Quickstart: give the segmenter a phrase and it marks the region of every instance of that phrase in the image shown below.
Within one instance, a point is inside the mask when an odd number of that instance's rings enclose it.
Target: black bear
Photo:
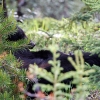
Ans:
[[[53,56],[51,52],[48,50],[43,50],[35,52],[30,52],[29,50],[25,50],[22,52],[17,52],[15,55],[16,57],[21,59],[21,61],[22,59],[24,63],[22,67],[21,65],[21,68],[25,68],[28,69],[29,64],[33,64],[36,63],[39,67],[44,68],[48,71],[51,71],[51,67],[53,67],[49,64],[48,63],[49,60],[52,60]],[[57,59],[58,60],[60,60],[61,68],[62,66],[64,70],[62,71],[63,73],[71,71],[75,71],[74,67],[72,65],[67,59],[68,57],[72,57],[73,60],[75,60],[75,55],[68,55],[58,51],[57,53],[61,54],[60,55]],[[96,65],[100,66],[100,59],[97,54],[91,55],[91,53],[83,53],[83,55],[84,61],[88,63],[92,66],[92,65]],[[34,82],[30,81],[27,85],[27,91],[29,91],[25,93],[30,97],[28,98],[31,98],[32,99],[36,97],[35,94],[35,93],[39,93],[37,92],[41,90],[38,86],[33,92],[33,88],[32,88],[34,84]],[[45,84],[52,84],[44,79],[41,79],[37,82]],[[67,79],[63,81],[63,83],[68,84],[70,84],[72,80],[72,78],[68,79]],[[71,88],[73,87],[74,89],[75,85],[72,85]]]
[[[12,34],[10,33],[7,38],[6,40],[9,41],[15,42],[16,41],[27,38],[27,35],[26,37],[25,33],[20,27],[16,26],[16,31]],[[30,45],[28,46],[31,50],[35,45],[35,42],[34,44],[30,39],[30,43],[26,45]]]
[[[26,37],[25,33],[24,32],[21,28],[17,26],[16,28],[16,32],[15,30],[14,34],[12,34],[8,35],[7,40],[12,41],[17,41],[21,39],[25,39]]]
[[[48,63],[49,60],[52,60],[53,56],[51,52],[48,50],[43,50],[35,52],[33,52],[28,49],[23,49],[25,50],[19,50],[14,52],[14,56],[18,59],[22,60],[24,62],[22,66],[21,67],[21,68],[28,69],[29,65],[29,64],[33,64],[36,63],[39,67],[44,68],[49,71],[50,71],[52,66],[49,64]],[[68,55],[62,52],[58,52],[60,51],[56,52],[60,54],[60,56],[56,59],[59,60],[60,60],[61,68],[62,66],[64,70],[62,71],[64,72],[75,71],[74,67],[72,65],[67,59],[68,57],[72,57],[74,61],[75,59],[75,55]],[[100,59],[97,54],[90,55],[92,54],[90,53],[83,53],[83,57],[85,62],[89,63],[91,66],[95,64],[95,65],[100,66]],[[7,39],[10,41],[16,41],[20,39],[24,39],[27,38],[25,34],[21,28],[17,27],[17,30],[14,35],[10,35],[9,37],[9,34]],[[34,93],[33,89],[32,91],[32,87],[33,83],[32,86],[29,82],[27,91],[31,92],[29,93]],[[40,80],[40,84],[41,83],[47,84],[49,82],[45,80]],[[72,79],[67,79],[69,80],[65,80],[64,83],[69,84],[71,80]],[[32,45],[32,42],[31,44],[34,48],[34,42]]]

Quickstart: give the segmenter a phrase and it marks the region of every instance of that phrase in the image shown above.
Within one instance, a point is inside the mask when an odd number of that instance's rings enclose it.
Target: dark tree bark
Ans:
[[[8,16],[6,4],[6,0],[2,0],[2,2],[4,13],[4,17],[7,18]]]
[[[22,16],[23,16],[23,14],[21,10],[21,7],[26,5],[26,4],[25,0],[17,0],[17,13],[19,17]]]

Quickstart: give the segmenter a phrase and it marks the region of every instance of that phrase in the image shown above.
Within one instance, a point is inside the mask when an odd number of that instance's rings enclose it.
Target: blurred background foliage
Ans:
[[[74,14],[74,13],[79,11],[84,4],[83,3],[81,0],[7,0],[8,4],[8,8],[11,9],[15,9],[13,10],[17,11],[16,6],[17,8],[18,3],[16,2],[21,1],[25,1],[24,5],[21,7],[22,12],[26,15],[23,16],[29,18],[38,17],[51,17],[57,19],[61,19],[62,17],[64,18],[69,17]]]

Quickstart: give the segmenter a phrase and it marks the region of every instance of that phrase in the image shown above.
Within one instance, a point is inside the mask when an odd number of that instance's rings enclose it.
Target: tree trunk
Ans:
[[[2,2],[4,13],[4,17],[7,18],[8,16],[6,4],[6,0],[2,0]]]

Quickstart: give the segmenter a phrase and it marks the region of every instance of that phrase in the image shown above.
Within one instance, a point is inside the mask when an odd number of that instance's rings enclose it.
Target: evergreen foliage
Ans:
[[[17,50],[15,49],[25,48],[26,47],[27,49],[27,45],[25,45],[29,43],[29,40],[27,38],[22,40],[18,40],[17,42],[8,41],[7,39],[8,35],[12,35],[15,34],[16,30],[17,32],[17,23],[14,17],[12,16],[13,14],[10,16],[6,18],[5,19],[4,12],[2,6],[0,8],[0,40],[1,48],[0,53],[1,53],[6,50],[8,51],[6,52],[10,52],[10,50],[13,51]]]
[[[60,55],[56,54],[57,47],[57,45],[55,50],[55,47],[52,45],[49,47],[53,54],[53,60],[48,62],[54,67],[51,68],[51,72],[48,72],[44,69],[37,67],[39,66],[33,65],[35,66],[31,65],[30,65],[29,69],[30,73],[39,77],[40,77],[39,79],[40,81],[42,77],[43,78],[47,80],[54,85],[48,84],[39,83],[35,85],[34,85],[33,89],[34,89],[38,86],[40,86],[45,93],[48,94],[48,91],[53,91],[54,95],[54,96],[53,100],[59,100],[63,99],[64,100],[68,100],[72,98],[73,98],[71,94],[69,93],[71,92],[70,89],[71,88],[70,85],[68,85],[62,82],[62,81],[70,78],[73,77],[73,80],[71,84],[77,84],[77,86],[74,99],[79,100],[80,98],[84,98],[85,100],[85,98],[89,92],[88,90],[89,85],[89,81],[88,76],[89,74],[94,72],[94,70],[90,69],[85,71],[85,66],[83,57],[81,51],[76,51],[75,54],[76,61],[75,62],[71,59],[73,58],[68,58],[69,60],[75,68],[76,70],[77,71],[72,71],[64,73],[60,72],[63,70],[61,66],[60,68],[60,62],[55,59]],[[45,98],[48,98],[48,100],[49,100],[49,96],[49,95]]]
[[[86,5],[92,9],[100,9],[100,0],[82,0]]]
[[[19,98],[18,93],[19,95],[17,88],[16,90],[17,86],[17,85],[20,80],[23,80],[24,82],[24,78],[23,78],[25,75],[23,69],[22,71],[18,68],[21,66],[22,62],[18,61],[14,56],[12,53],[13,53],[13,50],[18,49],[20,49],[17,47],[22,46],[21,43],[23,43],[23,44],[28,43],[29,43],[28,39],[27,42],[25,39],[24,43],[23,42],[23,41],[14,42],[14,43],[7,40],[8,35],[12,34],[12,35],[16,32],[16,28],[17,24],[15,19],[12,15],[8,17],[5,17],[4,15],[4,11],[2,5],[0,5],[0,99],[2,100],[6,99],[5,100],[19,100],[17,99],[15,99],[16,96],[20,100],[20,98]],[[20,44],[20,45],[18,44],[19,42]]]

